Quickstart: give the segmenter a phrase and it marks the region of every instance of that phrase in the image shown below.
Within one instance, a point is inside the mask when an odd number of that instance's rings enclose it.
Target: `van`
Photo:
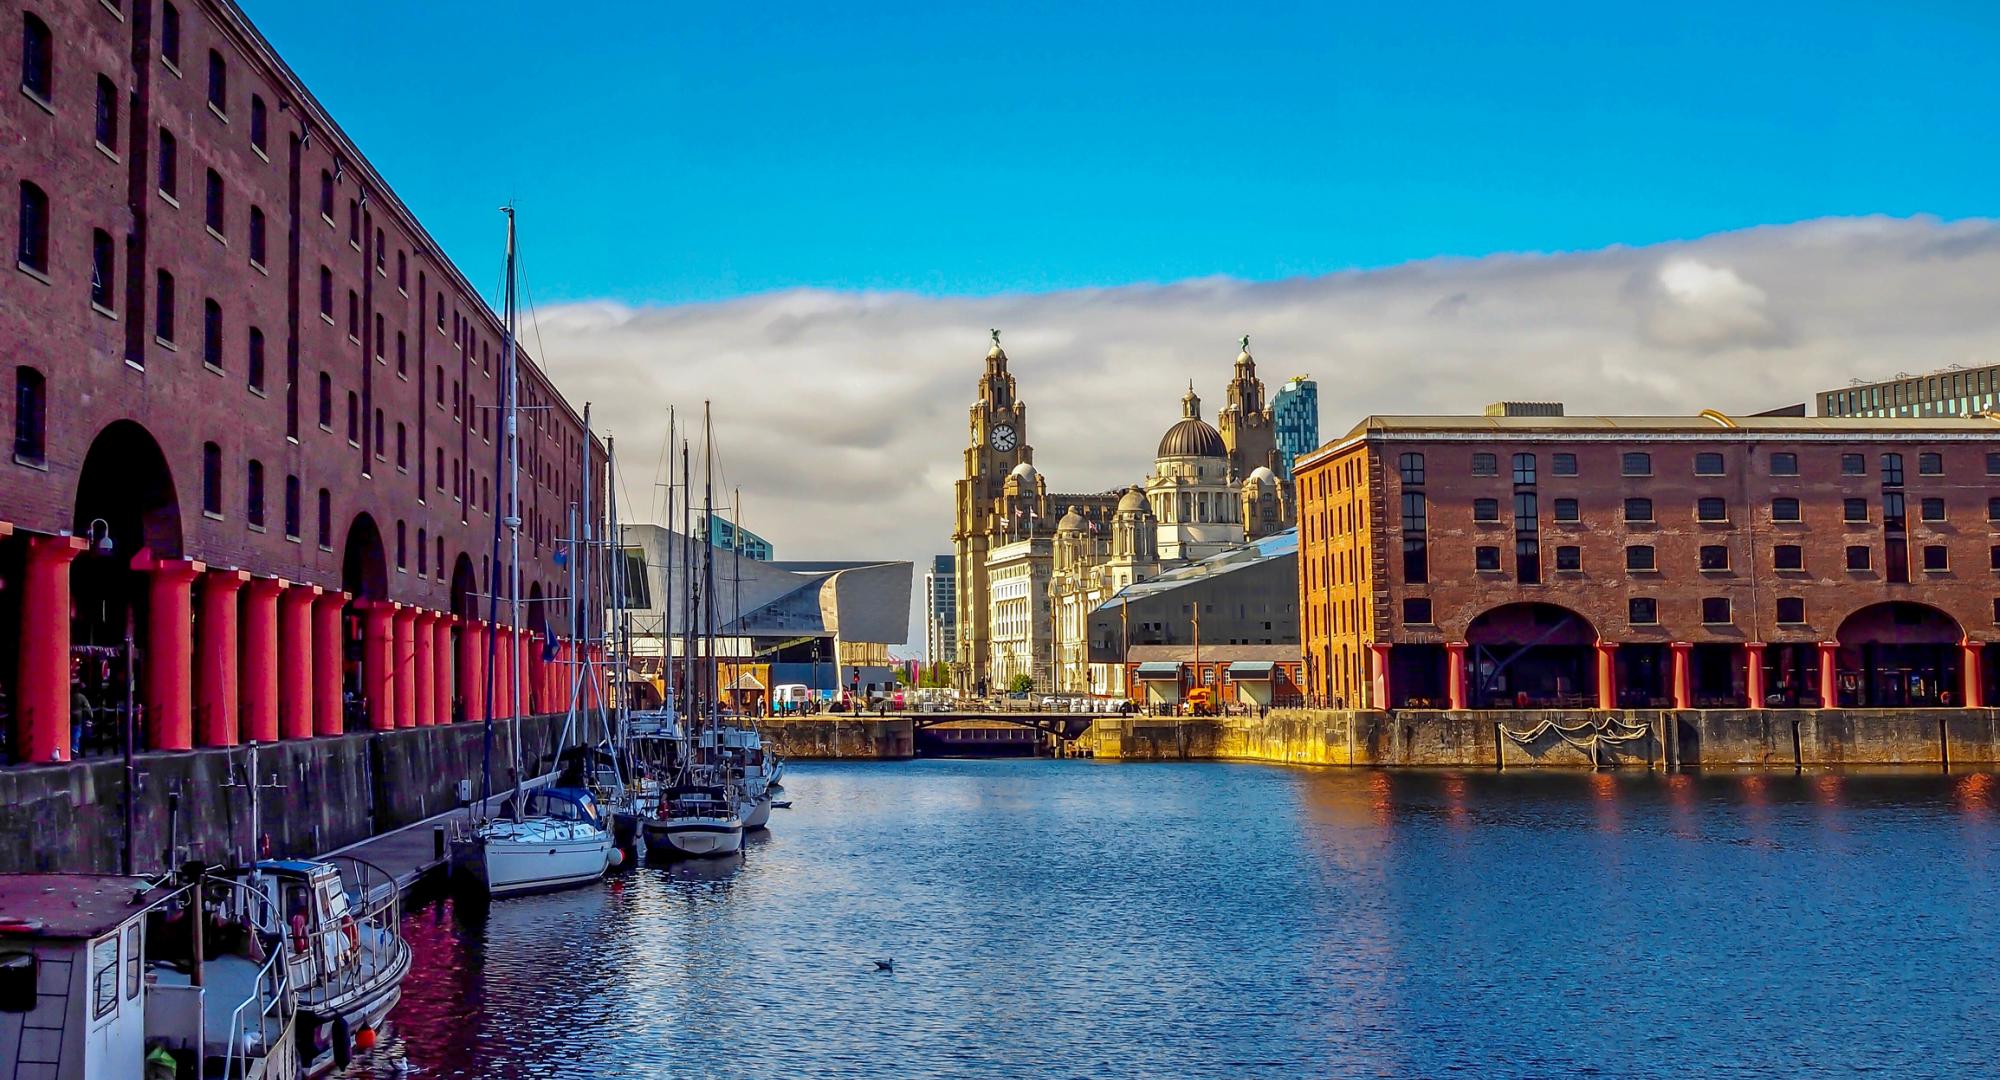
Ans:
[[[784,714],[804,712],[811,697],[810,690],[803,684],[780,684],[773,689],[771,700],[773,713]]]

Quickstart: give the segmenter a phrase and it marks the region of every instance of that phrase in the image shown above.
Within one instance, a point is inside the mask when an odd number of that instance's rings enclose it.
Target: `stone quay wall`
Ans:
[[[864,718],[834,715],[821,715],[804,718],[775,718],[765,721],[762,729],[766,745],[790,759],[809,759],[905,760],[915,757],[914,723],[906,718]]]
[[[1100,758],[1151,761],[1184,760],[1242,760],[1297,764],[1390,767],[1567,768],[1676,766],[1755,768],[1861,766],[2000,767],[2000,709],[1810,710],[1733,710],[1631,710],[1614,713],[1550,711],[1466,711],[1276,710],[1265,716],[1212,719],[1125,717],[1098,719],[1079,745]],[[1591,749],[1584,725],[1603,725],[1609,720],[1632,739],[1602,739]],[[1546,720],[1576,735],[1572,742],[1551,730],[1525,744],[1501,732],[1530,733]]]
[[[480,782],[484,724],[455,724],[261,744],[255,749],[260,834],[269,835],[274,856],[322,854],[458,806],[456,784],[469,779],[476,797]],[[117,757],[0,771],[0,872],[120,872],[125,849],[125,763]],[[251,831],[249,746],[136,754],[135,872],[152,874],[188,858],[218,863],[259,853],[258,839]],[[563,716],[526,717],[522,722],[522,758],[531,777],[551,770]],[[494,787],[509,784],[507,720],[494,723]]]

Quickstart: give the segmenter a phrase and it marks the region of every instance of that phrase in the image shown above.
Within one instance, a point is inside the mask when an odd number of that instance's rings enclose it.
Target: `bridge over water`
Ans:
[[[1066,741],[1073,741],[1082,736],[1101,714],[999,710],[980,711],[926,712],[889,712],[886,716],[911,721],[913,731],[920,732],[943,725],[988,726],[1005,725],[1034,729]]]

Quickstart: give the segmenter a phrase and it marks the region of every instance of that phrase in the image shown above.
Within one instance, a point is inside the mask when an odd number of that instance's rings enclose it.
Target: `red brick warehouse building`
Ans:
[[[71,657],[99,717],[123,699],[123,640],[129,616],[137,639],[143,745],[165,749],[342,732],[344,693],[358,694],[367,727],[415,726],[480,712],[488,655],[498,663],[496,712],[507,715],[508,664],[522,665],[527,710],[558,707],[554,669],[525,641],[498,649],[477,617],[506,572],[493,564],[495,517],[502,507],[503,328],[474,289],[236,6],[226,0],[30,0],[9,7],[0,101],[0,183],[19,211],[0,216],[10,261],[0,299],[12,448],[0,486],[0,650],[20,659],[0,673],[12,714],[10,757],[45,762],[116,738],[117,721],[71,729]],[[521,574],[531,601],[567,595],[555,548],[577,506],[602,507],[603,451],[542,372],[521,364]],[[528,604],[536,631],[569,628],[566,605]]]
[[[1302,629],[1306,692],[1329,705],[1382,708],[1959,706],[1995,700],[2000,617],[2000,418],[1894,419],[1775,417],[1568,417],[1557,415],[1373,416],[1299,462]]]

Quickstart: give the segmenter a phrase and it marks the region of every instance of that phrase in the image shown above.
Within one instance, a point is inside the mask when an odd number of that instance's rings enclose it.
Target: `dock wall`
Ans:
[[[1135,760],[1241,760],[1320,765],[1579,768],[1660,765],[1772,768],[1909,765],[1979,768],[2000,765],[2000,709],[1817,710],[1742,709],[1597,712],[1531,711],[1383,711],[1277,710],[1265,716],[1204,719],[1135,716],[1098,719],[1081,741],[1082,748],[1100,758]],[[1573,734],[1568,741],[1552,729],[1526,744],[1502,732],[1531,733],[1546,720]],[[1612,735],[1636,734],[1633,738],[1594,739],[1580,726],[1608,721],[1619,725]]]
[[[766,721],[763,730],[767,746],[792,759],[832,759],[905,760],[915,756],[914,724],[908,718],[861,718],[834,714],[799,718],[776,718]]]
[[[269,835],[274,855],[310,855],[329,851],[454,807],[458,781],[468,778],[478,794],[484,738],[483,724],[454,724],[262,744],[255,749],[260,834]],[[54,765],[0,769],[0,871],[120,872],[126,841],[124,804],[125,768],[121,758],[97,759]],[[250,747],[143,753],[136,756],[135,871],[148,874],[184,859],[219,861],[260,850],[250,823]],[[523,758],[533,776],[550,768],[563,716],[540,716],[522,720]],[[507,721],[494,724],[494,786],[512,783],[507,766]]]

